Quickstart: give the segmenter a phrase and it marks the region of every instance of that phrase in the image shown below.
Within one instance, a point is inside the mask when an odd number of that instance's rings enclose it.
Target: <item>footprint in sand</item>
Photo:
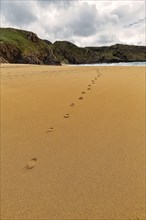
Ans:
[[[91,87],[90,83],[88,86],[89,87]]]
[[[53,132],[53,127],[51,127],[46,131],[49,132]]]
[[[71,103],[70,106],[72,107],[76,104],[73,103]]]
[[[32,159],[26,164],[25,169],[29,170],[33,168],[34,168],[35,164],[36,166],[37,158],[36,157]]]
[[[70,117],[69,114],[66,114],[65,113],[64,118],[69,118]]]
[[[81,100],[84,98],[82,97],[77,98],[80,100]]]
[[[83,92],[82,90],[82,94],[85,94],[84,90]]]
[[[98,69],[96,70],[99,75],[99,70]]]
[[[90,86],[89,88],[88,86],[87,90],[91,90]]]
[[[97,77],[93,78],[96,80],[97,80]]]
[[[98,78],[99,77],[103,74],[98,74]]]

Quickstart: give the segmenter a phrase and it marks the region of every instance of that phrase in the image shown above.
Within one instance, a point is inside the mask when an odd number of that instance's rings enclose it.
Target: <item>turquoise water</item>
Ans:
[[[85,64],[71,65],[72,66],[146,66],[146,62],[124,62],[120,63],[104,63],[100,64],[102,63],[92,64]]]

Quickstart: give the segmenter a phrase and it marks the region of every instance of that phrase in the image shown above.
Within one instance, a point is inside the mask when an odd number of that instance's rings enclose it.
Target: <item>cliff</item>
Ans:
[[[54,55],[53,51],[49,46],[49,41],[46,41],[39,39],[37,35],[31,32],[22,30],[19,30],[11,28],[0,28],[0,60],[4,61],[11,63],[17,63],[38,64],[59,65],[60,65],[60,63]]]
[[[119,44],[107,47],[89,47],[81,48],[69,42],[65,41],[56,41],[52,46],[54,53],[57,58],[61,63],[80,64],[86,64],[103,63],[107,63],[128,62],[134,62],[138,61],[143,62],[141,61],[146,61],[146,47],[144,46],[125,45]]]

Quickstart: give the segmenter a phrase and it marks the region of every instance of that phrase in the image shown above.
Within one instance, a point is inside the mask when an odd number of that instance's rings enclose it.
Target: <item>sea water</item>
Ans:
[[[119,63],[104,63],[90,64],[81,64],[75,65],[77,64],[73,65],[70,66],[146,66],[146,62],[121,62]]]

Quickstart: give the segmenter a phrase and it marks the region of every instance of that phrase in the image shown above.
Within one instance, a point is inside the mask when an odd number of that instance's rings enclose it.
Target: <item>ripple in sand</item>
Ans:
[[[37,158],[34,158],[32,159],[27,163],[25,168],[28,170],[34,168],[35,165],[37,161]]]

